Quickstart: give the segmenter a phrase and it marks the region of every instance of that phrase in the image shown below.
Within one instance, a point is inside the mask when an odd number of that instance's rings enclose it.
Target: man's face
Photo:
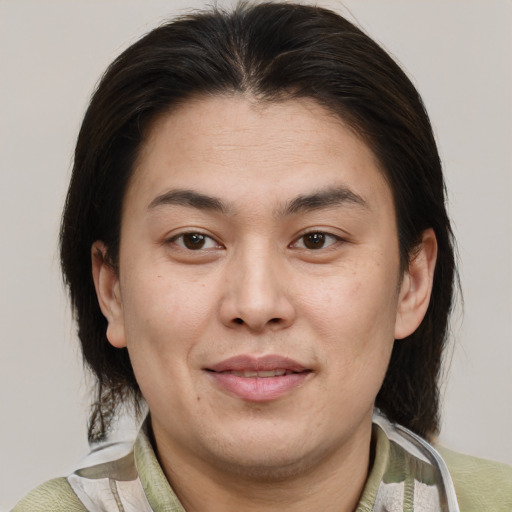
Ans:
[[[353,132],[315,103],[301,99],[265,106],[241,97],[195,99],[159,119],[152,128],[139,156],[125,199],[122,218],[119,281],[112,277],[112,306],[109,314],[108,338],[116,347],[127,346],[140,390],[148,403],[158,450],[173,450],[184,458],[239,472],[297,471],[333,457],[347,457],[369,443],[372,410],[387,367],[396,333],[401,332],[400,307],[403,295],[393,196],[371,151]]]

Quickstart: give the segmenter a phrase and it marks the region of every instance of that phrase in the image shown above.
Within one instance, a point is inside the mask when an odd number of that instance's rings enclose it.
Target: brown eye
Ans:
[[[341,238],[332,234],[327,233],[323,232],[315,232],[310,232],[303,235],[292,244],[292,247],[301,249],[316,250],[325,248],[330,246],[342,240]]]
[[[188,233],[184,233],[177,236],[170,240],[173,244],[192,251],[196,251],[204,249],[214,249],[220,247],[218,243],[212,238],[208,236],[201,233],[195,232],[190,232]]]
[[[183,242],[185,246],[189,249],[193,250],[202,249],[205,244],[205,236],[199,233],[190,233],[183,235]]]
[[[319,232],[309,233],[303,236],[303,242],[305,247],[309,249],[319,249],[324,247],[326,239],[326,234]]]

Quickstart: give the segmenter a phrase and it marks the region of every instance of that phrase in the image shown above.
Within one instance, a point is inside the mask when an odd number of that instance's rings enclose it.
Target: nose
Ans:
[[[245,329],[255,332],[262,332],[266,330],[278,330],[288,327],[294,322],[296,314],[295,309],[289,295],[290,286],[278,257],[269,250],[257,252],[253,250],[251,254],[240,255],[233,260],[229,266],[225,280],[225,291],[220,307],[221,321],[230,328]]]

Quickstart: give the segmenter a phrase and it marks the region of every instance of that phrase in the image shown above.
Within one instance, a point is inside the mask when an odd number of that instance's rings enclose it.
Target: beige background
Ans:
[[[70,472],[86,451],[85,430],[88,395],[70,313],[60,279],[56,246],[59,218],[69,175],[74,140],[89,96],[103,69],[121,50],[164,18],[188,7],[203,5],[202,1],[110,0],[0,0],[0,461],[0,510],[6,510],[31,488],[49,478]],[[465,316],[457,315],[453,326],[455,349],[446,393],[442,441],[455,449],[512,463],[512,32],[512,2],[508,0],[354,0],[344,2],[359,24],[391,51],[408,71],[423,95],[439,140],[450,194],[450,208],[462,258],[461,274],[465,297]],[[321,2],[347,13],[341,4]]]

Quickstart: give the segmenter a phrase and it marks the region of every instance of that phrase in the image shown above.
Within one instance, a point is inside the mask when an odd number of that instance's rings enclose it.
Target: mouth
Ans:
[[[284,375],[288,372],[293,373],[299,373],[305,371],[309,371],[302,364],[288,357],[270,354],[263,356],[241,355],[229,358],[206,368],[206,370],[221,373],[244,373],[246,377],[273,377],[276,372]]]
[[[254,402],[260,402],[273,401],[288,395],[306,382],[314,371],[289,358],[275,355],[256,357],[248,356],[237,356],[223,361],[205,369],[216,387],[222,391],[245,401]]]
[[[296,373],[301,373],[289,370],[283,369],[277,369],[273,370],[251,371],[227,371],[222,373],[234,375],[245,378],[264,378],[279,377]]]

